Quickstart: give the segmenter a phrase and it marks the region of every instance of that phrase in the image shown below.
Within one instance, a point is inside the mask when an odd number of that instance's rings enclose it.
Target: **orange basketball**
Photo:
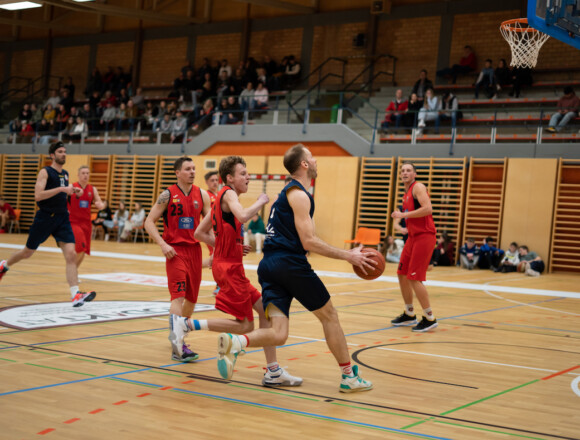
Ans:
[[[382,275],[385,269],[385,260],[383,256],[380,252],[373,248],[363,248],[362,252],[366,254],[370,254],[371,258],[377,262],[376,266],[372,269],[365,269],[367,273],[366,276],[359,267],[353,265],[354,272],[361,278],[367,280],[373,280],[377,278]]]

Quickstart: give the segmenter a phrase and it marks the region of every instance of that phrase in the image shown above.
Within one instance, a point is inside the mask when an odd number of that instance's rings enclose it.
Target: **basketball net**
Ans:
[[[539,52],[541,47],[547,40],[549,36],[529,26],[527,18],[521,18],[504,21],[500,26],[500,30],[503,36],[510,46],[512,55],[512,59],[510,65],[516,67],[525,67],[532,68],[536,66]]]

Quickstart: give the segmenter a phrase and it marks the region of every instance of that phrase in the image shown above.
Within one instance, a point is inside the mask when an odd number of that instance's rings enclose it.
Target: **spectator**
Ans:
[[[87,81],[87,85],[85,91],[85,96],[90,99],[94,92],[100,93],[102,89],[102,80],[101,75],[99,70],[96,66],[92,72],[88,80]]]
[[[263,82],[258,82],[256,89],[254,92],[253,108],[259,110],[263,110],[268,109],[269,106],[268,101],[269,97],[269,93]]]
[[[230,86],[234,86],[235,93],[234,94],[236,95],[240,93],[243,88],[245,83],[244,82],[244,73],[243,69],[239,68],[237,68],[234,73],[234,74],[230,79]]]
[[[300,80],[300,76],[301,66],[295,58],[293,54],[288,57],[288,64],[286,67],[284,74],[284,84],[286,88],[291,87],[297,84]]]
[[[19,134],[22,138],[30,138],[34,137],[35,134],[34,129],[31,124],[27,123],[29,122],[25,120],[23,122],[22,120],[21,130]]]
[[[419,129],[417,133],[418,137],[422,135],[423,129],[426,125],[426,121],[435,121],[436,131],[438,132],[440,120],[439,116],[439,112],[442,106],[440,101],[434,94],[433,89],[428,89],[425,98],[423,106],[420,110],[418,116],[418,125]]]
[[[145,99],[142,93],[142,87],[141,89],[140,87],[136,89],[136,91],[135,95],[131,97],[133,104],[139,112],[140,111],[144,111],[145,109]]]
[[[33,103],[32,103],[30,107],[30,111],[31,115],[30,122],[36,130],[36,126],[39,124],[43,117],[43,112],[41,108],[37,104]]]
[[[68,92],[68,94],[73,101],[74,101],[75,91],[75,84],[74,86],[72,77],[68,76],[66,81],[62,88],[66,89]]]
[[[451,120],[452,126],[453,128],[456,127],[457,120],[463,118],[463,114],[458,108],[458,100],[456,96],[449,91],[445,91],[443,96],[441,106],[441,110],[439,113],[439,120],[444,121]]]
[[[275,75],[278,71],[278,67],[275,61],[271,59],[269,55],[264,55],[263,60],[261,67],[265,69],[265,72],[267,77],[271,77]]]
[[[88,126],[86,122],[84,121],[82,117],[77,117],[76,122],[72,130],[72,132],[70,132],[70,139],[73,140],[81,140],[83,137],[88,135]]]
[[[181,71],[184,76],[187,76],[187,73],[191,71],[192,73],[194,70],[191,60],[187,60],[187,64],[181,68]]]
[[[11,205],[7,202],[2,194],[0,194],[0,233],[5,233],[7,228],[8,223],[12,220],[16,218],[16,214]]]
[[[102,111],[101,104],[101,96],[99,92],[94,90],[92,94],[89,98],[89,105],[95,116],[100,116],[99,111]]]
[[[468,268],[466,269],[471,270],[477,265],[479,257],[479,249],[476,245],[474,238],[467,238],[465,244],[461,247],[460,252],[460,259],[461,267]]]
[[[391,101],[386,110],[385,118],[381,125],[383,131],[387,131],[390,125],[394,123],[395,128],[399,128],[402,124],[403,119],[408,109],[408,101],[405,99],[403,99],[403,92],[401,88],[396,91],[395,99]]]
[[[537,254],[536,252],[530,252],[526,245],[519,246],[519,255],[520,261],[524,263],[523,270],[524,273],[529,276],[538,277],[545,270],[545,265],[541,258]]]
[[[140,202],[134,202],[134,210],[129,220],[126,220],[118,241],[126,241],[132,230],[143,226],[146,214],[145,210]]]
[[[551,118],[547,130],[552,133],[561,131],[570,121],[577,117],[580,106],[580,99],[576,96],[572,87],[567,85],[564,89],[564,95],[559,100],[557,106],[557,112],[554,113]]]
[[[511,272],[515,272],[519,263],[519,259],[518,246],[516,242],[511,242],[509,248],[505,253],[497,268],[494,272],[500,272],[504,273]]]
[[[404,244],[403,240],[399,239],[395,239],[395,237],[389,234],[384,241],[384,249],[383,254],[387,262],[395,263],[399,263],[401,254]]]
[[[425,97],[427,89],[433,89],[433,85],[432,81],[427,78],[428,71],[424,69],[420,71],[419,78],[414,85],[411,94],[415,93],[417,95],[417,99],[422,103]]]
[[[451,238],[446,232],[442,232],[438,240],[435,248],[432,255],[431,262],[432,266],[449,266],[453,265],[454,259],[454,244],[451,240]]]
[[[89,103],[85,103],[82,108],[79,112],[79,117],[82,117],[85,122],[87,123],[89,129],[92,130],[96,130],[96,115]]]
[[[54,122],[56,118],[56,111],[53,106],[49,102],[46,106],[43,117],[48,123],[51,127],[54,126]]]
[[[26,103],[23,107],[19,112],[17,118],[9,122],[9,132],[14,135],[14,134],[19,133],[22,129],[22,122],[30,120],[32,116],[30,109],[30,105]]]
[[[52,89],[51,91],[50,89],[50,96],[44,104],[42,108],[46,110],[49,104],[54,110],[60,103],[60,98],[58,95],[56,90]]]
[[[38,142],[41,144],[48,144],[52,141],[53,135],[52,129],[50,125],[47,120],[43,118],[37,126],[36,130]]]
[[[222,110],[222,114],[220,124],[237,124],[240,120],[240,108],[234,96],[229,96],[227,99],[227,106]]]
[[[492,59],[486,59],[484,67],[481,71],[475,83],[475,97],[477,100],[479,96],[479,92],[482,88],[488,98],[493,99],[497,98],[496,89],[496,85],[495,72],[492,66]]]
[[[176,118],[173,123],[171,134],[171,143],[179,143],[185,140],[187,132],[188,127],[188,123],[187,118],[183,117],[183,113],[181,111],[177,111]]]
[[[504,88],[512,83],[512,73],[510,69],[507,65],[506,60],[502,58],[499,60],[497,68],[495,70],[496,88],[498,92]]]
[[[256,253],[261,253],[262,249],[262,244],[264,240],[266,235],[266,231],[264,223],[260,215],[259,214],[255,214],[250,221],[247,228],[244,232],[244,246],[250,246],[251,241],[255,241],[256,249]]]
[[[61,98],[59,104],[64,106],[66,108],[67,112],[70,112],[71,108],[74,104],[74,100],[67,89],[63,89],[61,93]]]
[[[197,107],[194,113],[193,128],[196,131],[202,131],[206,128],[210,126],[212,122],[211,118],[213,113],[214,107],[212,99],[207,99],[204,103],[202,107]]]
[[[121,102],[119,106],[116,110],[115,116],[116,124],[115,123],[117,131],[121,131],[125,128],[127,119],[126,104],[122,102]]]
[[[493,237],[489,236],[483,240],[483,244],[480,248],[478,266],[481,269],[490,269],[495,271],[503,258],[504,251],[495,247],[494,241]]]
[[[228,64],[228,60],[227,59],[223,59],[222,58],[221,63],[218,73],[218,77],[222,75],[222,72],[225,72],[228,78],[232,75],[232,67]]]
[[[254,101],[254,91],[252,82],[248,82],[245,89],[241,93],[238,100],[239,105],[242,111],[252,110]]]
[[[113,214],[110,208],[107,200],[103,200],[104,208],[97,212],[97,218],[91,222],[96,230],[96,231],[103,230],[105,240],[108,241],[109,237],[109,230],[113,228],[114,224],[113,219]]]
[[[59,131],[61,131],[65,129],[68,121],[70,117],[70,114],[64,104],[59,104],[58,109],[55,120],[55,128]]]
[[[464,53],[460,60],[459,64],[455,64],[450,68],[445,68],[437,71],[437,76],[448,77],[450,76],[452,79],[452,83],[455,84],[457,80],[457,75],[464,75],[474,71],[477,69],[477,62],[475,54],[470,46],[466,45],[464,48]]]
[[[104,111],[100,120],[100,129],[104,129],[105,131],[109,131],[113,126],[115,120],[117,116],[117,109],[112,105],[110,101],[106,103],[106,108]]]
[[[115,108],[118,104],[117,98],[113,95],[111,91],[106,91],[103,96],[101,100],[100,105],[103,109],[107,108],[107,104],[110,103]]]
[[[127,210],[124,202],[120,200],[118,208],[115,212],[113,216],[113,227],[118,227],[119,238],[124,228],[125,223],[128,219],[129,215],[129,211]],[[108,238],[106,236],[106,241]]]
[[[161,133],[161,142],[166,143],[171,141],[171,136],[173,129],[173,121],[169,113],[165,113],[163,118],[157,129],[157,131]]]
[[[124,104],[126,105],[130,98],[125,88],[122,88],[119,92],[119,93],[117,100],[117,105]]]
[[[412,93],[408,102],[408,109],[403,118],[405,127],[415,127],[417,122],[418,115],[423,105],[423,101],[420,101],[416,93]]]
[[[532,86],[533,80],[531,73],[531,69],[527,67],[515,67],[512,71],[512,80],[513,88],[509,95],[510,96],[515,96],[515,98],[519,98],[521,93],[522,86]]]
[[[138,108],[134,105],[134,100],[130,99],[127,104],[125,113],[127,120],[128,125],[128,129],[132,132],[134,131],[137,120],[139,113],[139,112]]]
[[[165,115],[167,111],[167,108],[166,101],[162,100],[159,104],[155,109],[153,112],[153,131],[158,131],[158,128]]]

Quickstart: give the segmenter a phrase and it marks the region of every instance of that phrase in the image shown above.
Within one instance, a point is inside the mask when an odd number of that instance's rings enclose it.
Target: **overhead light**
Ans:
[[[89,2],[94,1],[96,0],[72,0],[75,2]]]
[[[1,2],[0,5],[0,9],[10,10],[11,11],[17,10],[35,8],[43,6],[40,4],[28,1],[16,2],[12,1],[10,2]]]

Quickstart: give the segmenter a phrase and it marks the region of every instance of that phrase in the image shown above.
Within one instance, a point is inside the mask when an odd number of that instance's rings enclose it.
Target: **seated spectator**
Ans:
[[[301,73],[301,66],[295,58],[293,54],[288,57],[288,64],[286,67],[283,78],[283,83],[286,88],[291,87],[295,85],[299,82]]]
[[[188,124],[187,118],[183,117],[183,113],[181,111],[177,111],[176,118],[173,122],[171,134],[171,143],[179,143],[185,140],[187,134]]]
[[[258,82],[256,89],[254,92],[254,96],[253,105],[254,109],[259,110],[263,110],[268,109],[269,106],[268,101],[269,97],[269,93],[263,82]]]
[[[127,117],[126,112],[126,104],[122,102],[121,102],[116,110],[115,116],[116,124],[115,123],[117,132],[118,131],[122,131],[126,126]]]
[[[238,99],[239,105],[242,111],[252,110],[254,101],[254,91],[252,82],[248,82],[245,89],[241,93]]]
[[[500,262],[503,258],[504,250],[499,249],[495,246],[493,237],[489,236],[483,239],[483,244],[480,248],[479,253],[478,267],[481,269],[490,269],[495,271],[499,265]]]
[[[22,121],[30,121],[33,116],[30,105],[27,103],[25,103],[22,108],[19,112],[17,118],[9,122],[9,129],[10,133],[14,134],[20,132],[22,128]]]
[[[228,124],[237,124],[241,119],[240,108],[234,96],[229,96],[227,99],[227,107],[222,110],[222,115],[219,123],[223,125]]]
[[[477,69],[477,62],[475,54],[470,46],[466,45],[464,48],[464,53],[460,60],[459,64],[454,64],[452,67],[443,69],[437,71],[437,76],[446,77],[452,77],[452,83],[455,84],[457,80],[457,75],[464,75],[474,71]]]
[[[408,109],[408,101],[403,98],[403,92],[401,88],[396,91],[395,99],[391,101],[386,110],[385,118],[381,125],[382,131],[387,131],[389,127],[394,124],[395,128],[399,128],[402,124],[403,119]]]
[[[560,132],[569,122],[577,117],[580,106],[580,98],[576,96],[572,87],[568,86],[564,88],[564,95],[559,100],[557,104],[557,112],[554,113],[551,118],[547,130],[553,133],[556,132]]]
[[[115,120],[117,116],[117,109],[113,106],[111,102],[107,102],[106,107],[104,111],[100,120],[100,129],[102,130],[109,131],[113,126]]]
[[[99,111],[102,111],[101,105],[101,96],[99,92],[95,90],[89,98],[89,105],[95,116],[100,116]]]
[[[119,237],[119,241],[126,241],[130,234],[133,229],[137,228],[142,227],[145,219],[146,214],[145,210],[140,202],[134,202],[134,210],[129,220],[126,220],[122,229],[122,231]]]
[[[54,123],[56,118],[56,111],[53,107],[52,104],[48,104],[44,112],[43,117],[48,123],[51,127],[55,125]]]
[[[16,218],[16,214],[10,204],[7,202],[2,194],[0,194],[0,233],[5,233],[8,225],[10,221]]]
[[[37,124],[36,128],[37,142],[41,144],[49,144],[52,140],[55,134],[52,128],[46,119],[43,118],[39,124]]]
[[[192,122],[194,131],[202,131],[208,127],[212,124],[212,116],[214,108],[212,99],[207,99],[204,103],[202,107],[196,108],[194,112],[194,119]]]
[[[537,277],[544,271],[545,265],[541,258],[537,254],[536,252],[530,251],[526,245],[519,246],[519,256],[520,262],[525,263],[523,267],[523,271],[526,275],[530,276]]]
[[[35,133],[34,129],[31,124],[27,123],[29,122],[25,120],[23,122],[22,120],[21,130],[19,134],[22,138],[28,139],[28,138],[32,139],[35,135]]]
[[[126,105],[130,98],[125,88],[122,88],[119,92],[119,94],[117,98],[117,105],[124,104]]]
[[[425,97],[427,89],[433,89],[433,85],[432,81],[427,78],[428,71],[424,69],[420,71],[419,79],[415,83],[412,89],[411,93],[417,94],[417,99],[422,103]]]
[[[461,267],[468,268],[466,269],[471,270],[477,265],[479,257],[479,249],[476,245],[474,238],[467,238],[465,244],[461,247],[460,252],[460,259]]]
[[[161,143],[167,143],[171,141],[171,135],[173,131],[173,121],[169,113],[165,113],[162,120],[157,129],[158,132],[161,133]]]
[[[127,102],[127,106],[125,112],[125,113],[127,120],[127,128],[132,132],[134,131],[136,123],[138,119],[139,112],[138,108],[134,105],[134,103],[132,99],[131,99]]]
[[[511,242],[509,248],[509,249],[505,251],[504,255],[499,264],[497,268],[493,272],[503,272],[501,273],[515,272],[520,261],[519,259],[518,246],[516,242]]]
[[[52,109],[55,109],[60,103],[60,98],[58,95],[57,90],[52,89],[51,91],[50,89],[50,95],[46,102],[44,103],[43,108],[43,109],[47,110],[46,109],[50,104]]]
[[[102,230],[104,233],[104,237],[107,242],[109,238],[109,231],[114,225],[113,218],[113,214],[108,204],[108,200],[103,200],[104,208],[97,212],[97,217],[92,223],[94,227],[97,231]]]
[[[63,89],[61,92],[61,98],[59,104],[60,105],[64,105],[65,109],[66,108],[67,112],[70,112],[70,110],[74,103],[74,99],[69,95],[69,91],[67,89]]]
[[[387,262],[394,263],[399,263],[401,254],[404,244],[403,240],[399,239],[395,239],[395,237],[389,234],[385,239],[383,245],[383,254]]]
[[[264,223],[260,215],[256,213],[252,218],[248,224],[247,229],[244,230],[244,246],[250,246],[251,242],[255,240],[256,253],[261,253],[262,249],[262,244],[264,240],[266,235],[266,231]]]
[[[450,236],[446,232],[442,232],[440,235],[435,248],[432,255],[431,262],[432,266],[449,266],[453,265],[454,261],[454,244],[451,240]]]
[[[510,96],[515,96],[515,98],[519,98],[521,93],[522,86],[532,86],[533,80],[531,73],[531,68],[525,67],[515,67],[512,71],[512,80],[513,88],[509,95]]]
[[[82,109],[79,110],[79,117],[83,118],[83,119],[87,124],[90,130],[96,130],[96,119],[95,121],[96,116],[92,108],[91,108],[89,103],[85,103],[82,108]]]
[[[434,94],[433,89],[427,89],[426,95],[423,106],[420,110],[418,117],[418,125],[419,129],[417,133],[418,137],[422,135],[423,129],[426,125],[426,121],[435,121],[436,129],[438,133],[440,119],[439,116],[439,112],[441,109],[441,103],[438,98]]]
[[[30,121],[31,125],[36,129],[36,126],[39,124],[43,117],[43,112],[41,108],[37,104],[33,103],[32,103],[30,107],[30,112],[32,116],[31,115]]]
[[[80,117],[76,117],[76,122],[72,129],[72,130],[69,134],[70,139],[73,140],[80,140],[88,135],[89,129],[88,131],[88,126],[84,119]]]
[[[512,74],[511,70],[507,64],[506,60],[502,58],[499,60],[497,68],[495,70],[496,88],[498,92],[504,88],[512,83]]]
[[[420,111],[423,106],[423,100],[419,100],[416,93],[412,93],[408,102],[408,108],[405,114],[403,119],[405,127],[415,127],[418,119],[418,115]]]
[[[142,87],[141,89],[140,87],[136,89],[136,91],[135,95],[130,98],[133,102],[133,104],[138,111],[144,111],[146,106],[145,105],[145,99],[142,93]]]
[[[68,121],[70,117],[70,114],[64,104],[59,104],[57,114],[56,112],[56,117],[54,121],[56,130],[59,131],[65,130]]]
[[[116,97],[112,94],[113,93],[109,90],[104,93],[100,102],[100,107],[104,109],[108,108],[107,107],[108,102],[109,103],[114,107],[118,106],[118,101]]]
[[[129,212],[126,208],[125,202],[121,201],[120,200],[118,208],[115,212],[113,216],[113,228],[117,226],[119,237],[122,232],[124,228],[125,224],[129,217]],[[106,237],[106,241],[108,241],[108,237]]]
[[[441,110],[439,113],[439,121],[446,121],[451,120],[452,126],[453,128],[456,127],[457,121],[458,120],[463,118],[463,114],[462,111],[458,110],[458,100],[456,96],[449,91],[445,91],[441,103]]]
[[[222,75],[222,72],[225,72],[228,79],[232,74],[232,67],[228,64],[228,60],[226,59],[222,59],[220,65],[220,67],[218,73],[218,77]]]
[[[486,59],[484,67],[481,71],[475,83],[475,98],[478,99],[480,90],[482,89],[488,98],[492,99],[497,97],[496,92],[496,85],[495,72],[492,66],[492,59]]]
[[[167,112],[167,108],[166,101],[162,100],[156,108],[154,109],[153,114],[153,131],[158,131],[158,128],[160,124],[163,119],[166,112]]]

